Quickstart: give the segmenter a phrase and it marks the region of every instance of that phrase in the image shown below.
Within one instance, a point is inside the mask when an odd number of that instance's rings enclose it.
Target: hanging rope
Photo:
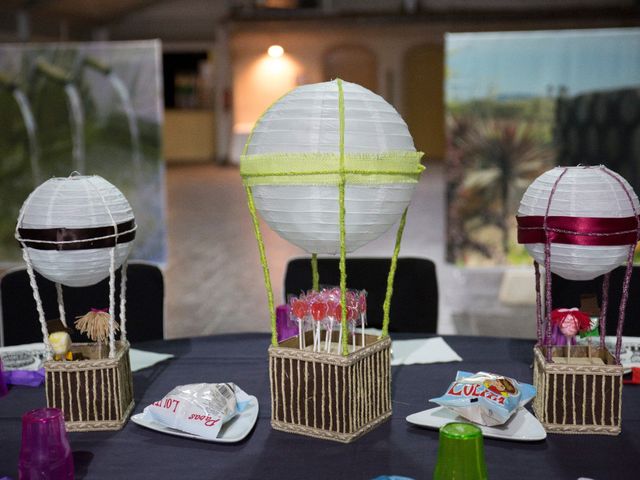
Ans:
[[[552,300],[551,288],[552,284],[551,263],[551,244],[547,222],[553,197],[560,181],[567,171],[566,167],[555,181],[550,193],[545,213],[543,226],[545,234],[545,290],[545,303],[546,309],[545,313],[546,325],[546,335],[545,339],[546,355],[547,362],[552,362],[552,347],[550,347],[552,330],[551,320]]]
[[[49,339],[49,335],[42,303],[32,263],[26,246],[23,243],[22,248],[23,258],[26,264],[31,288],[32,288],[32,292],[35,302],[44,342],[47,360],[51,360],[53,351]]]
[[[64,327],[67,328],[66,316],[65,311],[63,293],[62,285],[57,282],[55,284],[56,288],[57,300],[60,320]]]
[[[346,240],[345,217],[345,200],[346,178],[344,160],[344,133],[345,127],[344,104],[344,96],[342,80],[337,78],[338,93],[339,123],[339,140],[340,162],[339,202],[340,252],[339,268],[340,272],[341,310],[341,319],[342,329],[345,333],[342,337],[342,352],[344,356],[348,356],[348,336],[347,315],[346,292]]]
[[[311,257],[312,279],[312,289],[315,291],[319,291],[319,282],[318,261],[317,254],[313,253]]]
[[[126,342],[127,338],[126,325],[126,297],[127,275],[128,262],[126,261],[122,264],[121,273],[120,296],[120,310],[119,314],[120,322],[120,338],[121,342]]]
[[[535,273],[535,278],[536,286],[535,284],[536,296],[536,321],[537,341],[538,345],[542,345],[543,337],[542,339],[543,331],[543,321],[541,301],[541,293],[540,282],[541,278],[539,265],[537,261],[534,260],[533,264]]]
[[[109,282],[109,358],[114,358],[116,349],[115,346],[115,319],[114,321],[115,313],[115,247],[110,249],[110,259]]]
[[[602,291],[602,296],[600,317],[599,322],[600,344],[600,348],[604,350],[606,346],[605,343],[606,321],[607,312],[608,308],[608,301],[610,278],[610,272],[607,272],[604,276],[603,280]]]
[[[386,337],[388,334],[388,330],[390,319],[390,306],[393,293],[393,284],[397,265],[397,261],[400,249],[402,237],[406,221],[408,206],[403,213],[400,222],[396,236],[396,240],[387,281],[387,286],[385,298],[383,305],[383,324],[381,337]]]
[[[263,271],[263,274],[270,314],[272,339],[272,345],[277,346],[278,344],[276,316],[272,285],[271,286],[270,274],[265,251],[264,243],[259,226],[259,222],[255,206],[251,187],[247,186],[245,188],[247,196],[248,206],[252,219],[254,229],[254,233],[257,240],[260,258]]]

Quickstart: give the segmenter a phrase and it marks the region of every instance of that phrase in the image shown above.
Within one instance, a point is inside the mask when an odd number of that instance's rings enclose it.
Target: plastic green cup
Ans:
[[[454,422],[440,427],[438,457],[433,479],[438,480],[483,480],[488,478],[484,456],[483,439],[481,429],[471,423]]]

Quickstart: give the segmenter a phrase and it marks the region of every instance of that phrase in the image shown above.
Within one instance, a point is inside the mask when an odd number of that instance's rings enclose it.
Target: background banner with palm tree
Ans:
[[[530,263],[529,257],[516,240],[515,215],[520,198],[531,181],[553,165],[604,164],[621,173],[640,191],[640,29],[610,29],[600,30],[448,34],[446,41],[447,65],[447,199],[448,209],[447,250],[448,262],[473,266]]]

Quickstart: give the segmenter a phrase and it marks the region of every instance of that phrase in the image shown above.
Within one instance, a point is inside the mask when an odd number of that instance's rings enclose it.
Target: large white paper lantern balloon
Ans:
[[[34,269],[51,281],[71,287],[79,287],[93,285],[109,276],[111,263],[111,249],[114,255],[114,267],[119,268],[128,256],[131,250],[136,228],[133,211],[124,195],[113,185],[101,177],[73,175],[67,178],[51,178],[35,189],[24,203],[20,212],[16,235]]]
[[[335,254],[340,252],[339,190],[340,166],[344,166],[346,251],[350,252],[379,237],[399,219],[409,204],[421,168],[419,161],[422,154],[417,152],[406,124],[392,106],[379,96],[357,84],[336,80],[329,82],[300,86],[273,104],[257,122],[250,136],[241,159],[241,172],[247,185],[251,187],[256,209],[269,226],[285,239],[310,253]]]
[[[522,199],[518,212],[518,239],[538,263],[545,265],[545,234],[544,227],[545,215],[550,243],[550,268],[553,273],[570,280],[589,280],[612,270],[627,261],[630,245],[636,245],[638,225],[637,216],[640,210],[637,196],[624,178],[603,166],[557,167],[542,174],[527,189]]]

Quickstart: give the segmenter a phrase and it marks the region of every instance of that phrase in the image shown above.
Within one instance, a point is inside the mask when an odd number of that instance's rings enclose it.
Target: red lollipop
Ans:
[[[319,301],[315,301],[311,306],[311,313],[314,320],[319,322],[327,316],[328,307],[326,303]]]
[[[337,321],[340,322],[342,318],[342,308],[341,304],[337,303],[336,305],[335,303],[335,311],[333,317],[336,318]]]
[[[337,316],[337,311],[340,310],[340,304],[333,300],[331,299],[327,301],[327,308],[328,306],[327,315],[334,318],[338,317]]]
[[[362,292],[361,290],[358,300],[358,307],[360,314],[365,314],[366,312],[367,305],[366,298],[366,292],[364,289]]]
[[[294,299],[292,302],[292,311],[295,317],[301,319],[305,317],[308,312],[308,305],[304,300]]]

